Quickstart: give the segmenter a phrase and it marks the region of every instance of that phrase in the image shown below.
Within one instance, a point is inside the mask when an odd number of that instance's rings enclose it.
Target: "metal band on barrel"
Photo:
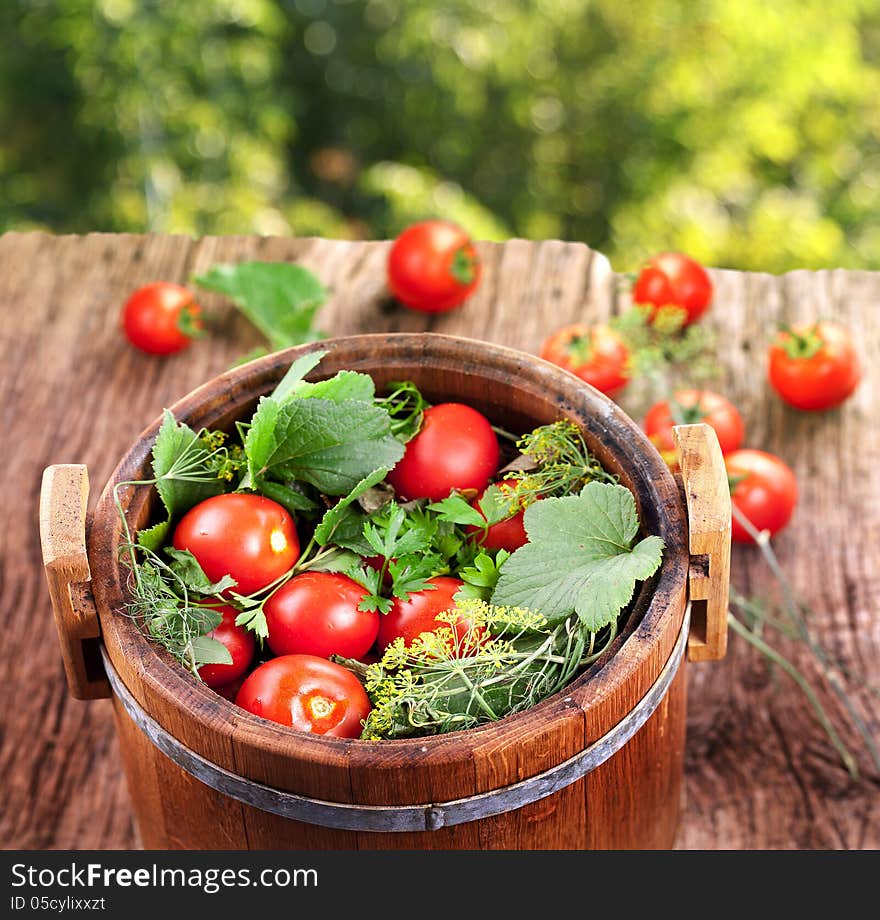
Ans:
[[[107,675],[114,693],[129,716],[157,748],[188,773],[218,792],[251,806],[289,819],[341,830],[380,832],[406,832],[435,830],[509,812],[553,794],[578,780],[606,761],[629,741],[657,709],[677,673],[686,649],[690,616],[688,604],[676,644],[657,679],[637,705],[610,731],[580,752],[556,766],[525,780],[483,793],[440,803],[412,805],[357,805],[321,800],[276,789],[230,772],[206,759],[181,743],[147,714],[121,681],[102,645],[101,650]]]

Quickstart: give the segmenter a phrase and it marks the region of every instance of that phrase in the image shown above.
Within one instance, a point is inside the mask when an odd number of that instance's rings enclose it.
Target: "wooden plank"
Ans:
[[[691,604],[691,622],[688,654],[691,661],[719,660],[725,656],[727,644],[731,537],[731,501],[727,473],[716,433],[709,425],[702,423],[695,425],[676,425],[673,431],[688,512],[689,548],[691,559],[689,574],[689,596]]]
[[[5,642],[0,675],[5,700],[0,755],[5,794],[0,805],[0,846],[37,848],[118,848],[136,845],[108,702],[80,703],[68,698],[60,656],[36,652],[57,648],[34,522],[41,470],[50,463],[85,462],[97,492],[122,452],[163,407],[224,369],[260,340],[252,328],[217,296],[203,298],[215,313],[215,335],[182,354],[158,360],[129,349],[117,330],[118,311],[127,292],[157,278],[180,281],[222,259],[298,259],[318,271],[333,293],[318,319],[329,333],[429,329],[464,334],[537,352],[543,337],[568,320],[594,320],[626,307],[606,259],[577,243],[515,241],[479,245],[487,270],[477,295],[459,311],[431,318],[388,305],[382,275],[388,242],[359,243],[248,237],[206,238],[91,234],[82,238],[13,233],[0,237],[0,348],[4,369],[0,384],[5,445],[0,507],[24,510],[28,526],[0,529],[0,606]],[[739,405],[747,422],[747,444],[781,454],[804,485],[794,520],[774,544],[798,592],[816,611],[811,623],[818,638],[849,667],[864,676],[880,674],[880,431],[878,405],[880,394],[880,274],[864,272],[796,272],[780,277],[715,270],[716,302],[704,321],[717,332],[725,392]],[[685,750],[686,791],[678,847],[688,849],[880,848],[879,779],[862,757],[863,778],[849,780],[800,693],[734,636],[725,661],[689,664],[688,732]],[[763,351],[778,321],[810,318],[815,310],[856,328],[867,379],[843,407],[821,416],[803,415],[782,405],[764,382]],[[733,584],[746,593],[773,599],[777,593],[756,550],[738,546],[733,549]],[[867,690],[854,694],[858,711],[868,725],[880,725],[880,702]],[[779,647],[805,671],[816,674],[810,656],[797,643],[778,641]],[[840,721],[842,714],[827,687],[820,698]],[[857,749],[856,735],[846,730],[846,742]]]

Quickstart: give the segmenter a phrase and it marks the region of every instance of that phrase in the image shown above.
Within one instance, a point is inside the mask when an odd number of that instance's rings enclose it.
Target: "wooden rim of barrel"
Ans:
[[[113,492],[117,484],[150,477],[149,460],[160,419],[147,428],[119,464],[103,492],[89,527],[88,554],[103,643],[117,673],[146,713],[189,748],[224,769],[276,788],[332,801],[390,805],[450,798],[443,790],[455,787],[459,795],[474,794],[534,776],[547,764],[565,759],[608,731],[627,714],[651,687],[671,653],[684,618],[689,558],[684,503],[677,484],[665,463],[635,423],[612,401],[567,372],[532,355],[480,341],[432,334],[352,335],[275,353],[212,379],[170,407],[175,417],[193,427],[228,427],[252,410],[260,396],[269,393],[296,357],[314,350],[328,352],[310,379],[320,379],[343,369],[371,373],[379,389],[391,380],[414,379],[431,401],[465,401],[519,431],[563,417],[577,422],[591,451],[634,492],[644,532],[660,535],[666,546],[660,571],[637,590],[623,630],[606,654],[562,691],[526,711],[481,726],[444,735],[374,742],[309,735],[254,716],[215,693],[142,635],[135,622],[124,613],[124,568],[117,558],[122,532]],[[119,493],[132,529],[144,526],[156,501],[153,489],[124,487]]]

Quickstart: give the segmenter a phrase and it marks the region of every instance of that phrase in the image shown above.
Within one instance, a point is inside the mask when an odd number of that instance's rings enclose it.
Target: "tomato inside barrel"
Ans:
[[[133,543],[135,605],[147,634],[221,695],[255,715],[303,732],[349,738],[388,739],[467,728],[527,708],[562,687],[610,645],[636,584],[660,565],[663,544],[653,535],[637,539],[635,496],[600,466],[577,426],[564,418],[523,432],[509,433],[465,401],[428,402],[413,381],[395,381],[379,394],[371,377],[349,370],[313,382],[302,379],[323,357],[307,355],[231,434],[193,430],[166,415],[153,449],[154,483],[166,514]],[[583,600],[582,566],[591,568],[591,600]]]

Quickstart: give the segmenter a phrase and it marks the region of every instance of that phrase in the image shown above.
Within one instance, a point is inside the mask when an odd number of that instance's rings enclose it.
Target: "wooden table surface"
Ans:
[[[68,697],[40,560],[37,520],[38,488],[46,464],[79,461],[89,467],[93,502],[124,449],[168,405],[262,342],[250,325],[219,297],[202,297],[216,324],[211,338],[170,359],[148,358],[127,345],[118,328],[119,308],[130,290],[157,279],[183,282],[218,261],[295,260],[314,270],[332,292],[318,323],[328,334],[427,330],[475,337],[535,352],[545,336],[568,321],[602,319],[626,304],[607,259],[580,244],[555,241],[479,244],[486,270],[478,292],[462,309],[432,318],[403,310],[388,301],[383,277],[388,242],[359,243],[308,239],[103,235],[72,237],[10,233],[0,238],[0,341],[2,349],[3,476],[0,480],[0,622],[2,626],[0,729],[0,845],[5,849],[117,849],[137,846],[108,701],[81,703]],[[717,330],[724,389],[747,419],[747,444],[785,457],[798,476],[802,494],[795,518],[773,543],[798,595],[816,611],[811,624],[818,639],[857,676],[848,687],[860,718],[880,735],[880,677],[880,274],[861,272],[796,272],[781,277],[713,270],[717,298],[705,321]],[[880,778],[828,686],[819,682],[820,697],[860,760],[860,778],[848,776],[799,689],[734,634],[725,661],[689,666],[689,710],[683,814],[678,849],[874,849],[880,847]],[[764,383],[764,349],[777,322],[811,318],[818,314],[836,318],[855,329],[867,377],[842,409],[823,414],[800,414],[783,406]],[[756,548],[734,546],[732,581],[741,593],[773,600],[779,595]],[[802,644],[780,639],[775,644],[813,679],[819,673]]]

